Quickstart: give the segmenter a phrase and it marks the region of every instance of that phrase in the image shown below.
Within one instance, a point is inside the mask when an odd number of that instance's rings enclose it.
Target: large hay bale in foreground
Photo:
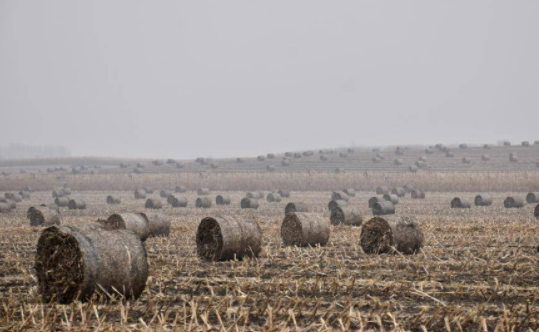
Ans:
[[[259,203],[257,199],[253,198],[249,198],[245,197],[247,198],[243,198],[240,203],[240,207],[243,209],[258,209],[259,205]]]
[[[391,202],[393,205],[397,205],[399,202],[399,197],[397,195],[393,194],[385,194],[383,197],[384,200],[387,201]]]
[[[371,208],[373,207],[375,203],[379,202],[381,199],[379,197],[373,196],[375,197],[371,197],[368,201],[368,205],[370,209]]]
[[[329,224],[324,217],[318,214],[310,213],[291,213],[286,215],[281,226],[281,235],[284,245],[304,247],[307,246],[314,246],[318,245],[323,246],[327,244],[330,236],[330,231]]]
[[[146,199],[146,191],[142,189],[136,189],[134,193],[135,199]]]
[[[289,198],[290,196],[290,191],[280,189],[277,191],[280,196],[284,198]]]
[[[391,193],[399,197],[400,198],[405,197],[406,193],[406,190],[403,188],[400,187],[392,189]]]
[[[68,203],[68,208],[71,210],[82,210],[86,209],[86,205],[85,201],[79,198],[75,198],[77,199],[70,199]]]
[[[34,268],[38,279],[38,289],[44,302],[56,301],[62,304],[68,304],[77,299],[84,301],[90,300],[94,293],[117,296],[118,294],[126,299],[137,299],[144,290],[148,276],[148,267],[146,251],[138,237],[126,230],[110,230],[97,223],[90,223],[79,227],[71,226],[58,227],[54,226],[45,229],[38,240],[37,251]]]
[[[210,190],[209,188],[200,188],[197,190],[197,194],[200,196],[202,196],[209,195],[211,191]]]
[[[394,245],[397,251],[401,253],[409,255],[414,254],[419,252],[423,246],[424,236],[420,228],[419,224],[414,220],[407,218],[403,218],[395,225],[391,225],[392,229],[392,233]]]
[[[287,204],[285,208],[285,215],[292,213],[301,212],[306,213],[304,212],[309,212],[309,210],[308,205],[302,202],[291,202]]]
[[[30,225],[34,227],[41,226],[49,227],[55,225],[60,225],[60,221],[59,214],[57,210],[42,206],[36,206],[38,207],[31,206],[27,212],[27,217],[30,221]]]
[[[277,193],[269,193],[266,198],[268,202],[272,203],[276,203],[281,202],[281,196]]]
[[[186,197],[185,196],[177,195],[171,195],[167,200],[167,202],[173,207],[187,207],[188,203],[188,201]]]
[[[55,204],[59,207],[68,207],[70,199],[67,197],[57,197],[55,200]]]
[[[170,217],[160,213],[154,212],[147,212],[139,214],[146,220],[148,226],[149,232],[149,237],[168,237],[170,234],[171,225],[171,221]]]
[[[491,206],[492,204],[492,199],[490,195],[486,193],[482,193],[478,195],[477,195],[474,200],[474,204],[477,206]]]
[[[537,203],[539,203],[539,193],[533,192],[531,192],[527,194],[526,198],[526,202],[530,204]]]
[[[211,208],[212,204],[212,200],[210,198],[206,197],[200,197],[196,199],[195,206],[198,208]]]
[[[145,204],[145,208],[148,209],[161,209],[162,207],[163,206],[161,201],[157,199],[150,198],[146,200]]]
[[[346,188],[342,191],[348,196],[351,197],[355,197],[356,195],[355,189],[351,188]]]
[[[145,241],[149,237],[150,233],[148,222],[142,213],[123,213],[119,214],[113,214],[106,220],[99,221],[104,224],[109,228],[114,229],[124,229],[132,232],[138,236],[141,241]]]
[[[385,215],[394,214],[396,210],[395,205],[393,205],[391,201],[379,201],[373,204],[372,211],[373,215],[377,215],[377,216],[381,215]]]
[[[252,217],[216,216],[218,217],[207,217],[202,220],[198,227],[196,236],[197,250],[198,256],[204,259],[212,261],[222,261],[236,259],[240,260],[246,257],[257,257],[261,251],[262,247],[262,232],[256,220]]]
[[[337,226],[337,225],[358,226],[362,225],[363,219],[359,212],[355,208],[348,206],[343,207],[337,207],[331,210],[331,214],[330,218],[331,224]]]
[[[343,207],[348,205],[348,201],[342,200],[331,200],[328,204],[328,208],[330,212],[335,208],[338,207]]]
[[[385,219],[378,217],[374,217],[364,223],[363,224],[360,231],[359,244],[364,252],[370,254],[380,254],[389,252],[394,244],[392,230],[389,224]]]
[[[471,208],[471,203],[467,200],[465,200],[459,197],[455,197],[451,202],[451,208],[460,208],[464,209],[464,208],[468,209]]]
[[[224,195],[220,195],[216,196],[216,205],[229,205],[231,204],[231,200],[230,196]]]
[[[333,192],[331,196],[331,200],[343,200],[348,202],[349,200],[349,196],[345,193],[343,191],[339,191],[337,192]]]
[[[377,187],[375,191],[376,191],[376,194],[381,195],[383,195],[390,192],[390,189],[388,187],[384,186],[380,186],[378,187]]]
[[[121,203],[121,199],[120,198],[115,196],[109,195],[106,200],[108,205],[116,205]]]
[[[525,200],[521,197],[510,197],[512,196],[508,197],[504,200],[504,207],[507,208],[521,208],[525,206],[526,205]]]

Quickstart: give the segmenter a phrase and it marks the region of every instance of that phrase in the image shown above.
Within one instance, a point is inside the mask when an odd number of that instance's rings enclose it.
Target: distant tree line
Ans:
[[[69,149],[64,146],[33,145],[24,144],[20,143],[13,143],[6,146],[0,146],[0,159],[19,159],[40,158],[63,157],[68,157],[71,155]]]

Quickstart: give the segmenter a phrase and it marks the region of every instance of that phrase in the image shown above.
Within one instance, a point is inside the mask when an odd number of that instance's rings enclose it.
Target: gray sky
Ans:
[[[76,155],[190,158],[200,156],[226,157],[255,155],[269,152],[350,145],[369,145],[495,142],[504,139],[516,141],[538,139],[539,107],[539,1],[312,1],[38,1],[0,0],[0,143],[67,145]]]

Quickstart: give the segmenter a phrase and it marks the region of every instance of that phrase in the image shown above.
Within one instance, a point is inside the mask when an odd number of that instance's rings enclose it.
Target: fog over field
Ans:
[[[0,142],[65,146],[75,155],[191,158],[200,156],[227,157],[247,156],[270,152],[358,145],[387,145],[451,143],[495,143],[503,139],[514,141],[536,140],[539,117],[539,48],[537,41],[539,1],[265,1],[230,1],[91,2],[2,0],[0,4],[0,105],[1,119]]]

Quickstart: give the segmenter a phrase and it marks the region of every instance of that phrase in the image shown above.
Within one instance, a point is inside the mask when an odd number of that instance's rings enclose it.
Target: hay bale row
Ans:
[[[375,217],[362,224],[359,243],[365,253],[376,254],[390,253],[394,250],[404,254],[413,254],[419,252],[423,245],[424,237],[422,232],[418,223],[410,219],[404,218],[394,225],[390,225],[385,219],[379,217]]]
[[[355,226],[361,226],[363,219],[359,212],[355,209],[349,206],[342,207],[337,207],[331,210],[331,214],[330,218],[331,224],[336,226],[340,225]]]
[[[478,195],[477,195],[474,200],[474,204],[477,206],[491,206],[492,204],[492,199],[490,195],[486,193],[482,193]]]
[[[459,197],[455,197],[451,202],[451,208],[456,208],[467,209],[471,208],[471,204],[470,202]]]
[[[60,225],[60,219],[59,215],[58,210],[44,206],[36,206],[38,207],[31,206],[27,212],[27,217],[30,221],[30,225],[34,227],[43,226],[47,227],[55,225]]]
[[[231,203],[231,198],[229,196],[223,195],[217,195],[216,198],[216,205],[230,205]]]
[[[525,206],[526,205],[525,200],[521,197],[510,197],[512,196],[508,197],[504,200],[504,207],[507,208],[521,208]]]
[[[318,214],[310,213],[305,213],[295,212],[295,213],[286,214],[281,226],[281,236],[284,244],[290,246],[297,246],[301,247],[312,246],[325,246],[329,240],[330,234],[330,230],[329,225],[325,218]]]
[[[258,209],[259,205],[258,199],[253,198],[249,198],[245,197],[247,198],[243,198],[240,203],[240,207],[243,209]]]
[[[289,202],[285,207],[285,215],[287,215],[291,213],[301,212],[302,213],[309,212],[309,210],[308,205],[302,202]]]

